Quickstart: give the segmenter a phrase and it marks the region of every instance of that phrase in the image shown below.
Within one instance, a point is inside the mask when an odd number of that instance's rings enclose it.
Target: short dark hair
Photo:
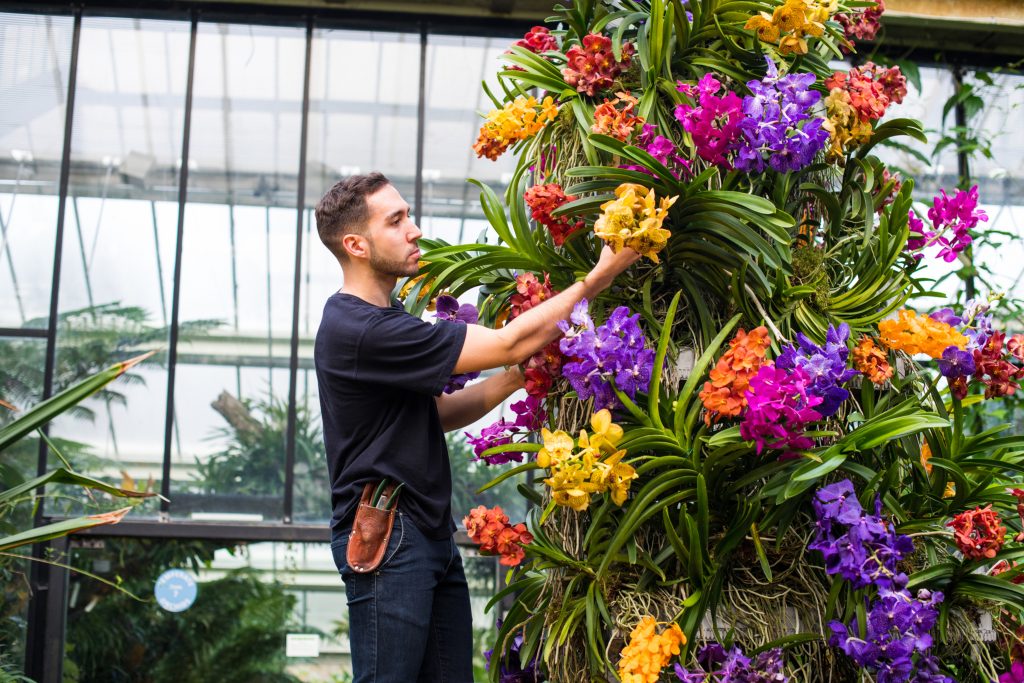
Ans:
[[[384,186],[391,184],[390,180],[381,173],[376,171],[368,174],[350,176],[338,182],[321,198],[315,209],[315,215],[319,237],[326,247],[338,258],[344,260],[349,258],[342,245],[343,235],[350,233],[363,234],[369,214],[366,198]]]

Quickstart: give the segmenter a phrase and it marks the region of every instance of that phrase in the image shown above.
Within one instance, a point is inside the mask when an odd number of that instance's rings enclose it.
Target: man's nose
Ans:
[[[412,230],[410,236],[410,241],[415,241],[422,237],[423,234],[421,229],[414,223],[412,225]]]

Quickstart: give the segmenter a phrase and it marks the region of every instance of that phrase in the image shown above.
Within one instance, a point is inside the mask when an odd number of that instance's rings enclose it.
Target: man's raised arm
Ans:
[[[541,349],[560,335],[557,325],[558,321],[568,318],[574,306],[583,298],[591,299],[610,285],[615,277],[638,259],[639,255],[631,249],[627,248],[616,254],[606,245],[602,251],[598,262],[582,281],[576,283],[559,294],[524,312],[502,328],[494,330],[478,325],[469,325],[462,351],[454,369],[454,373],[474,372],[521,362]]]

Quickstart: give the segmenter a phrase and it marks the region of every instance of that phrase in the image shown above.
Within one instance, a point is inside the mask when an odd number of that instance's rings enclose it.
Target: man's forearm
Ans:
[[[478,420],[504,401],[510,395],[523,386],[522,376],[517,369],[498,373],[452,394],[439,397],[437,403],[442,428],[447,432],[464,427]]]
[[[569,318],[573,308],[582,298],[592,299],[610,284],[611,278],[602,278],[590,272],[584,280],[576,283],[545,302],[524,312],[502,328],[502,332],[511,335],[513,347],[519,351],[520,360],[525,359],[555,339],[561,334],[557,326],[558,322]]]
[[[577,282],[559,294],[524,312],[501,329],[492,330],[476,325],[469,326],[464,344],[455,368],[456,373],[477,371],[520,362],[537,352],[559,336],[557,322],[569,317],[574,306],[583,298],[592,299],[611,284],[615,277],[639,257],[636,252],[628,248],[622,250],[617,254],[606,245],[602,250],[598,263],[586,276],[582,282]]]

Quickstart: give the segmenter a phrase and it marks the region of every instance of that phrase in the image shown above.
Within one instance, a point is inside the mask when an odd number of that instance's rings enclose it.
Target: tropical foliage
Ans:
[[[635,249],[645,257],[596,300],[582,303],[562,325],[563,338],[525,363],[531,405],[471,441],[480,460],[501,469],[493,484],[535,472],[518,490],[534,504],[525,527],[482,509],[472,521],[481,540],[489,527],[510,537],[502,556],[519,561],[493,604],[513,596],[493,647],[491,681],[549,680],[702,681],[793,680],[992,681],[1018,657],[1024,599],[1015,560],[1022,555],[1020,472],[1024,472],[1024,438],[999,425],[969,434],[966,408],[1015,393],[1024,374],[1024,340],[996,330],[983,299],[956,310],[911,310],[907,302],[930,291],[917,272],[923,259],[954,257],[969,245],[984,217],[974,191],[942,193],[929,209],[914,205],[912,179],[897,180],[873,152],[901,136],[925,140],[917,121],[884,118],[887,107],[907,94],[901,70],[868,64],[837,72],[829,65],[872,31],[881,3],[819,0],[578,0],[510,47],[475,149],[480,156],[518,155],[516,170],[504,199],[480,182],[481,203],[499,243],[454,245],[427,239],[420,275],[404,284],[407,310],[420,313],[439,295],[477,295],[477,315],[484,324],[499,325],[575,282],[593,266],[602,243]],[[990,615],[995,638],[979,626],[979,614]]]
[[[0,427],[0,553],[0,585],[4,586],[3,601],[0,605],[0,640],[4,645],[5,656],[0,659],[0,678],[17,669],[17,661],[6,661],[7,654],[19,654],[23,625],[20,615],[29,597],[24,574],[28,556],[20,551],[28,546],[99,525],[118,523],[136,503],[155,494],[109,483],[76,471],[64,454],[62,444],[46,435],[42,430],[53,419],[79,405],[81,401],[101,391],[148,356],[140,356],[116,364],[69,386],[62,391],[11,419]],[[94,492],[128,500],[131,505],[107,512],[81,516],[35,526],[32,513],[43,486],[72,486],[90,497]],[[37,443],[36,436],[45,440],[50,450],[64,465],[37,476],[26,474],[25,456],[35,450],[25,446]],[[0,402],[3,409],[14,411],[14,406]]]
[[[68,652],[65,661],[65,680],[86,682],[250,681],[293,683],[300,680],[286,671],[287,664],[283,644],[287,633],[295,631],[294,609],[298,599],[284,582],[269,579],[250,569],[235,569],[201,584],[195,603],[184,613],[168,613],[151,600],[140,600],[133,596],[147,594],[166,567],[187,567],[195,573],[210,566],[218,550],[225,547],[233,554],[247,552],[242,548],[212,540],[105,539],[101,547],[73,549],[72,565],[91,569],[90,574],[73,574],[68,611]],[[108,582],[116,575],[123,590],[113,590]]]
[[[54,396],[40,403],[0,429],[0,454],[10,449],[58,416],[101,389],[148,356],[139,357],[116,364],[75,384]],[[47,485],[70,484],[124,498],[135,499],[150,497],[155,494],[115,486],[77,472],[51,441],[49,446],[65,465],[24,481],[15,481],[21,477],[13,470],[5,470],[4,489],[0,494],[0,521],[6,518],[15,506],[32,500],[37,489]],[[0,538],[0,552],[23,546],[44,541],[97,525],[116,523],[131,509],[127,507],[116,511],[61,521],[29,529],[17,530]]]

